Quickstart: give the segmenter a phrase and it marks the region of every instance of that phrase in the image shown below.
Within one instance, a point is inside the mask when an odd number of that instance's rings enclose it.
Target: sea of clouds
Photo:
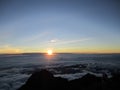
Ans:
[[[102,76],[103,73],[106,73],[109,77],[111,76],[111,72],[120,72],[120,63],[119,58],[120,60],[120,55],[83,55],[65,54],[59,55],[54,58],[47,59],[42,55],[36,55],[28,54],[26,55],[5,55],[0,55],[0,90],[15,90],[25,83],[29,77],[30,77],[33,72],[38,71],[42,69],[46,69],[50,71],[54,74],[55,77],[61,77],[66,78],[70,80],[76,79],[81,77],[88,73],[94,74],[98,76]]]

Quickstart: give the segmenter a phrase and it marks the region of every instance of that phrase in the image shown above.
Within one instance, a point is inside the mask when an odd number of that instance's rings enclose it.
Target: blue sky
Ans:
[[[120,17],[119,19],[120,13],[120,2],[117,0],[0,0],[0,13],[1,11],[0,18],[0,53],[26,52],[46,52],[46,50],[50,48],[52,49],[56,52],[65,52],[96,53],[120,53]]]

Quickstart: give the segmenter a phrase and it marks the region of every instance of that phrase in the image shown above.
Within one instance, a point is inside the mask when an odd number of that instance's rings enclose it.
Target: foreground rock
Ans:
[[[72,90],[120,90],[120,75],[116,74],[114,74],[112,78],[107,78],[106,74],[105,76],[104,74],[103,77],[97,77],[94,75],[88,74],[84,76],[81,78],[69,81],[66,79],[59,77],[54,77],[52,73],[51,73],[46,70],[41,70],[40,72],[36,72],[32,74],[32,75],[28,80],[25,85],[24,85],[17,90],[66,90],[64,89],[69,90],[69,89]]]
[[[33,73],[32,75],[28,80],[25,85],[24,85],[19,89],[17,90],[50,90],[55,89],[53,90],[57,89],[56,90],[59,88],[60,89],[66,88],[66,87],[68,83],[68,81],[69,80],[58,77],[54,78],[56,77],[53,77],[53,74],[45,70],[41,70],[43,71]]]

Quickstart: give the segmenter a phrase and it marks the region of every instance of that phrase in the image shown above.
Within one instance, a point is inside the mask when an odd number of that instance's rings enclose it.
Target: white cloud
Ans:
[[[81,38],[83,39],[73,40],[63,40],[53,39],[48,42],[52,43],[61,44],[65,44],[74,43],[87,41],[92,39],[90,38]]]
[[[50,43],[55,43],[59,40],[55,39],[52,39],[51,41],[50,39]]]

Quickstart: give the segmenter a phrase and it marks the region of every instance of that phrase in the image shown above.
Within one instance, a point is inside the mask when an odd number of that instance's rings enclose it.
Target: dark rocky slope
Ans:
[[[69,81],[66,79],[59,77],[54,77],[53,74],[46,70],[41,70],[40,72],[36,72],[32,74],[32,75],[23,86],[22,86],[17,90],[66,90],[64,89],[69,90],[120,90],[120,74],[114,74],[111,78],[107,78],[107,75],[104,74],[103,77],[96,77],[95,75],[87,74],[81,78]]]

